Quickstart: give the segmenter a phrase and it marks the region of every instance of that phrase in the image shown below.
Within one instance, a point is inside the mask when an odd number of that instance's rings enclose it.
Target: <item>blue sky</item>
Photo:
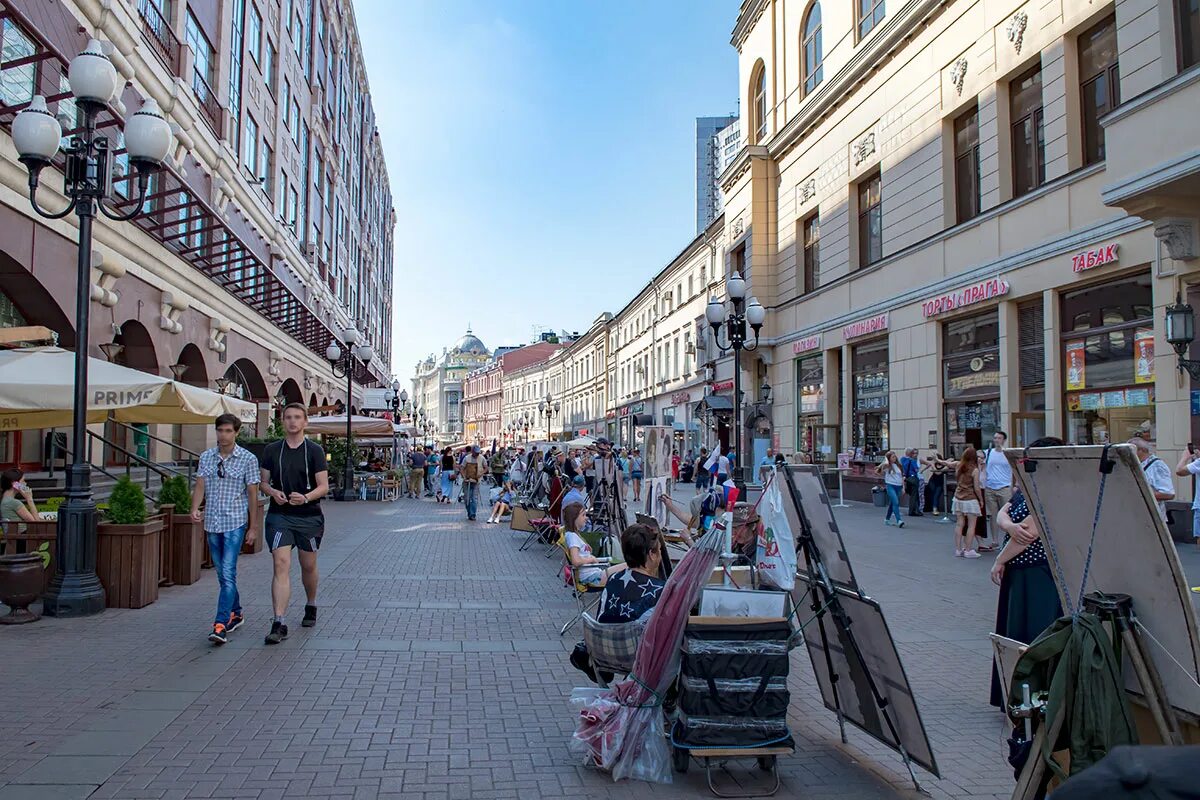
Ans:
[[[695,235],[694,118],[732,113],[737,107],[737,53],[727,42],[738,11],[736,0],[491,0],[356,0],[355,7],[398,218],[395,240],[396,283],[393,370],[406,383],[417,360],[452,343],[470,325],[488,347],[528,342],[536,326],[584,331],[600,312],[618,310]]]

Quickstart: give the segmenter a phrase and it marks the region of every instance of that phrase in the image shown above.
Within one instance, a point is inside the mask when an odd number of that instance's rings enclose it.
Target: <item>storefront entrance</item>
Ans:
[[[943,456],[958,459],[969,445],[981,450],[1000,426],[1000,411],[999,392],[1000,386],[998,314],[994,309],[982,314],[948,321],[942,327],[944,418],[945,438]]]

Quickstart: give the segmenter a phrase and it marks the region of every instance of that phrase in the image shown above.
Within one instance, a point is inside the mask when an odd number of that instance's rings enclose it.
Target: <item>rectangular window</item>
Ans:
[[[1180,39],[1179,44],[1181,69],[1188,69],[1200,63],[1200,0],[1177,0],[1177,11]]]
[[[954,120],[955,189],[956,219],[959,224],[977,216],[980,211],[980,184],[979,171],[980,157],[978,117],[978,107],[973,107]]]
[[[0,100],[6,105],[18,105],[30,102],[35,92],[36,72],[37,64],[31,62],[18,67],[9,67],[0,72]],[[11,18],[7,17],[3,20],[0,36],[2,43],[0,47],[0,61],[7,63],[33,56],[36,51],[33,41]]]
[[[865,38],[876,25],[885,18],[885,0],[857,0],[857,30],[859,39]]]
[[[261,180],[261,185],[264,192],[269,200],[273,195],[273,177],[275,169],[275,158],[272,149],[264,138],[262,145],[262,151],[260,159],[260,172],[258,176]]]
[[[267,90],[273,95],[276,93],[275,71],[275,65],[277,61],[276,48],[268,38],[265,43],[262,67],[262,73]]]
[[[244,44],[243,18],[245,15],[245,0],[234,0],[232,11],[232,32],[230,70],[228,86],[229,96],[229,111],[233,136],[233,147],[236,153],[240,148],[241,123],[240,118],[241,109],[242,55]]]
[[[291,91],[290,82],[285,78],[283,81],[283,89],[280,106],[282,113],[282,119],[285,126],[289,125],[289,111],[291,103]]]
[[[1119,73],[1115,16],[1110,16],[1079,36],[1079,71],[1081,83],[1081,100],[1084,166],[1105,160],[1104,132],[1099,119],[1119,105]]]
[[[293,142],[299,147],[300,143],[300,113],[298,100],[293,97],[291,108],[291,121],[290,128],[292,135]]]
[[[877,173],[858,184],[858,222],[859,266],[864,268],[882,259],[882,226],[881,175]]]
[[[196,18],[189,9],[185,27],[186,39],[194,54],[194,65],[196,74],[201,77],[206,84],[211,85],[214,73],[214,66],[215,62],[213,49]]]
[[[245,121],[244,149],[243,160],[251,175],[256,177],[259,175],[258,146],[259,139],[258,132],[258,127],[253,117],[247,114]]]
[[[814,213],[802,221],[802,233],[801,237],[802,247],[801,257],[802,261],[803,278],[802,291],[806,294],[816,290],[819,286],[820,273],[819,256],[819,248],[820,230],[819,215]]]
[[[304,26],[298,15],[293,17],[293,41],[294,51],[297,58],[303,61],[304,30]]]
[[[1040,64],[1010,83],[1011,136],[1014,197],[1019,197],[1041,186],[1045,180],[1045,164],[1041,75]]]
[[[262,18],[256,6],[252,2],[249,9],[249,19],[247,27],[247,45],[252,56],[256,63],[262,64]]]

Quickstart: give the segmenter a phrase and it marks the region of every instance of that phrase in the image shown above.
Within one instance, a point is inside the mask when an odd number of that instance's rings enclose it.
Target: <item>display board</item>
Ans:
[[[911,761],[940,776],[909,682],[880,606],[875,600],[837,587],[836,592],[842,608],[847,615],[858,646],[857,652],[849,639],[848,630],[836,623],[828,613],[815,620],[813,608],[806,602],[796,611],[825,707],[835,712],[840,710],[846,720],[874,738],[899,752],[902,746]],[[876,703],[870,688],[871,676],[880,694],[888,701],[886,706],[898,736],[894,736]],[[800,602],[804,589],[798,582],[792,601]],[[830,669],[839,678],[834,684]]]
[[[1096,591],[1128,594],[1132,598],[1134,615],[1145,634],[1146,648],[1160,675],[1168,699],[1176,709],[1200,718],[1200,643],[1196,615],[1174,543],[1158,513],[1153,495],[1132,446],[1123,444],[1107,448],[1113,470],[1105,477],[1102,500],[1100,465],[1105,446],[1071,446],[1006,452],[1018,484],[1026,496],[1045,538],[1047,554],[1065,611],[1079,604],[1080,595]],[[1127,662],[1125,672],[1128,689],[1140,694],[1137,678]],[[1090,553],[1090,567],[1083,582]],[[1095,519],[1095,542],[1091,536]]]
[[[644,475],[646,479],[671,477],[671,459],[673,444],[673,428],[666,426],[646,426],[640,429],[645,433],[642,449],[644,460]]]
[[[785,481],[780,487],[784,498],[784,509],[793,535],[799,537],[802,527],[798,507],[802,506],[816,544],[822,555],[824,566],[834,584],[857,592],[859,588],[856,580],[818,467],[811,465],[785,467],[776,471],[776,479]],[[808,577],[806,564],[800,558],[797,573],[804,578]]]

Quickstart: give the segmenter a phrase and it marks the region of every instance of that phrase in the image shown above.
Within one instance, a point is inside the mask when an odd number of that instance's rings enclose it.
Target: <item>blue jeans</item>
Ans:
[[[900,506],[900,499],[902,487],[889,484],[885,484],[888,502],[887,509],[885,513],[885,522],[892,517],[893,513],[898,523],[901,521]]]
[[[1193,508],[1193,529],[1192,531],[1194,539],[1200,539],[1200,508]]]
[[[463,493],[468,519],[475,519],[477,511],[477,489],[478,485],[476,482],[464,481],[463,488]]]
[[[242,609],[236,582],[237,559],[244,542],[247,527],[244,525],[230,531],[224,532],[206,531],[210,553],[217,574],[220,587],[216,615],[214,622],[228,625],[231,613],[241,613]]]

